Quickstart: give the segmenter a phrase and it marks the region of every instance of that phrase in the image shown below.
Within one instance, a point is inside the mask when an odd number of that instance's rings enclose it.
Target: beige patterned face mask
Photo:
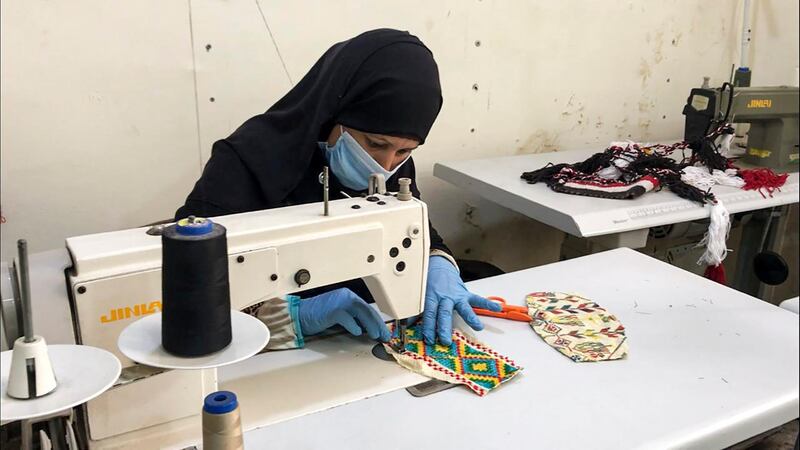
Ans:
[[[611,314],[595,302],[576,295],[553,292],[538,292],[529,294],[526,298],[529,314],[532,318],[531,326],[544,340],[549,345],[576,362],[612,360],[623,358],[628,352],[624,326]]]

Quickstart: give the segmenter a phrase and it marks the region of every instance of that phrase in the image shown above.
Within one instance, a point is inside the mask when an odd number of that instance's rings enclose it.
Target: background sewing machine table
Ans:
[[[618,249],[469,283],[470,289],[479,294],[504,296],[511,304],[523,304],[525,293],[542,290],[566,291],[583,294],[615,313],[626,327],[631,352],[626,360],[595,363],[574,363],[544,343],[526,323],[483,317],[486,328],[477,337],[525,367],[523,374],[481,399],[462,387],[415,399],[403,389],[245,433],[247,448],[279,448],[406,449],[410,447],[449,449],[480,448],[722,448],[740,442],[798,417],[798,320],[797,315],[628,249]]]
[[[564,194],[553,191],[543,183],[532,185],[519,178],[523,171],[531,171],[542,167],[549,163],[572,163],[582,161],[603,149],[595,147],[587,149],[438,163],[434,167],[434,175],[460,188],[576,237],[599,239],[605,248],[629,247],[634,248],[645,247],[650,227],[674,224],[707,218],[711,209],[678,197],[667,190],[648,193],[634,200],[615,200]],[[789,177],[784,187],[765,198],[758,191],[748,191],[726,186],[716,186],[711,190],[725,205],[731,214],[784,206],[800,202],[800,178],[795,171]],[[742,260],[748,260],[761,250],[758,246],[765,228],[770,226],[760,217],[747,223],[747,231],[736,256]],[[733,279],[737,289],[760,297],[759,283],[748,265],[740,265]],[[780,225],[772,225],[769,239],[765,243],[765,248],[776,247],[783,229]]]
[[[459,187],[541,222],[578,237],[589,237],[639,231],[645,238],[649,227],[707,218],[709,214],[708,209],[690,201],[682,199],[667,190],[649,193],[633,200],[604,199],[558,193],[550,189],[543,183],[531,185],[519,177],[523,171],[531,171],[542,167],[549,163],[572,163],[582,161],[603,149],[596,147],[588,149],[449,162],[435,164],[434,175]],[[793,172],[789,177],[784,187],[770,197],[765,198],[756,191],[748,191],[726,186],[715,186],[712,190],[732,214],[799,202],[800,182],[799,173]]]

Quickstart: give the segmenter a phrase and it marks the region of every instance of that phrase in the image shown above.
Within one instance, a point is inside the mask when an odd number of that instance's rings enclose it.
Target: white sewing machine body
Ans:
[[[426,204],[418,200],[402,201],[391,195],[378,196],[330,201],[330,215],[324,217],[322,204],[311,204],[212,218],[227,229],[231,307],[240,310],[265,299],[348,280],[363,278],[381,311],[390,317],[398,319],[414,316],[422,312],[430,242]],[[148,227],[127,230],[69,238],[65,241],[72,260],[72,267],[66,270],[68,295],[48,301],[62,303],[66,297],[72,305],[74,333],[79,343],[112,351],[122,362],[123,371],[136,365],[117,349],[117,338],[123,329],[141,316],[161,311],[161,236],[147,234]],[[198,414],[203,396],[217,388],[216,369],[191,371],[165,371],[117,385],[87,405],[88,433],[93,444],[111,437]],[[298,285],[301,272],[310,276],[306,284]],[[56,310],[65,310],[64,305],[53,305]],[[43,336],[48,337],[48,330],[40,328]]]

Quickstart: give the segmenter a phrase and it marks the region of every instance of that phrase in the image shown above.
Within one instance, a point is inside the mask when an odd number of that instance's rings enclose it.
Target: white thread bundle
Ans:
[[[614,164],[609,166],[602,169],[597,172],[597,176],[605,179],[612,180],[617,180],[621,177],[622,173]],[[627,165],[627,162],[624,163]]]
[[[716,266],[720,265],[725,258],[728,251],[726,243],[731,227],[730,216],[728,211],[724,206],[722,202],[718,200],[711,208],[710,217],[710,225],[705,235],[698,245],[698,247],[706,246],[705,251],[698,261],[698,265]]]
[[[729,157],[728,156],[730,152],[730,147],[735,135],[734,133],[724,133],[719,138],[718,150],[720,154],[725,157]]]
[[[704,191],[707,191],[717,184],[739,188],[743,187],[745,183],[743,179],[739,177],[737,169],[728,169],[724,171],[715,169],[711,174],[706,167],[700,166],[689,166],[682,169],[681,180],[684,182]]]
[[[602,169],[597,172],[597,176],[605,179],[614,180],[618,180],[622,175],[620,168],[624,169],[630,164],[631,160],[624,155],[611,161],[611,165]],[[626,149],[631,148],[629,147],[636,144],[631,141],[625,142],[612,142],[609,147],[620,147]]]

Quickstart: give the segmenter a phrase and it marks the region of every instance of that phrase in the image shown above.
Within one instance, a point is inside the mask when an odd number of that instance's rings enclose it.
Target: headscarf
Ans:
[[[215,143],[230,146],[257,180],[267,203],[276,205],[291,192],[301,180],[314,152],[318,150],[317,142],[326,140],[334,124],[338,123],[361,131],[416,139],[423,144],[441,108],[442,100],[437,66],[429,49],[416,37],[408,33],[390,29],[380,29],[366,32],[349,40],[335,44],[320,58],[298,84],[266,112],[248,120],[226,139]]]

